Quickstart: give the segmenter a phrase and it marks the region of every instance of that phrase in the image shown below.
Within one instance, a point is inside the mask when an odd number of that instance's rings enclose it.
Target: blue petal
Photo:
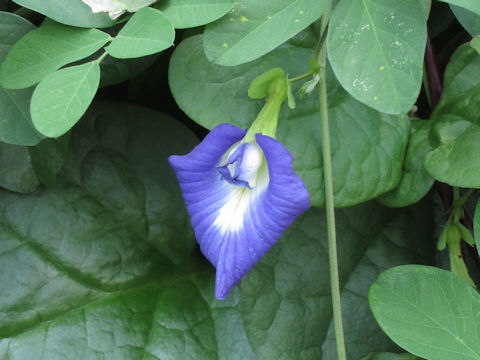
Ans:
[[[228,182],[217,169],[227,162],[226,153],[245,136],[245,131],[229,124],[221,124],[213,129],[205,139],[190,153],[184,156],[171,156],[169,160],[177,175],[196,236],[202,252],[216,268],[216,299],[225,299],[234,285],[245,275],[272,246],[296,217],[309,208],[310,204],[308,193],[301,179],[292,171],[292,154],[275,139],[260,134],[256,134],[256,141],[263,151],[268,167],[268,175],[259,181],[256,187],[251,189]]]

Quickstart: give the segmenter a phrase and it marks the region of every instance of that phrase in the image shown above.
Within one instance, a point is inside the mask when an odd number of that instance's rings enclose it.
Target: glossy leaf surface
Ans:
[[[329,58],[335,74],[342,86],[355,98],[380,111],[395,114],[408,112],[417,98],[421,87],[424,50],[427,32],[424,12],[419,0],[407,0],[399,2],[395,0],[380,1],[370,0],[351,0],[338,3],[332,14],[327,41]]]
[[[31,111],[33,123],[39,132],[49,137],[57,137],[62,135],[73,127],[85,112],[93,99],[98,88],[100,77],[100,70],[98,62],[89,62],[84,64],[68,67],[55,72],[45,77],[35,90],[32,97],[31,107]]]

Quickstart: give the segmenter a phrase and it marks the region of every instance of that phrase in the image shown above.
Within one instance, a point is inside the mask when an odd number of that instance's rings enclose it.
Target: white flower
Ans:
[[[81,0],[91,8],[93,13],[107,12],[112,20],[116,19],[126,11],[131,12],[136,12],[142,8],[151,5],[158,0]]]

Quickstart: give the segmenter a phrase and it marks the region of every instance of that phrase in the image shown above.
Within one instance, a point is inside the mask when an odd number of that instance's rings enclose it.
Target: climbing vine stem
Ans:
[[[326,34],[331,11],[331,4],[322,17],[321,35],[318,50],[317,60],[320,74],[319,88],[320,115],[322,131],[322,144],[324,175],[327,222],[328,242],[331,292],[335,332],[337,348],[338,360],[346,360],[346,354],[343,330],[341,306],[339,277],[335,222],[333,187],[329,125],[327,99],[326,76]]]

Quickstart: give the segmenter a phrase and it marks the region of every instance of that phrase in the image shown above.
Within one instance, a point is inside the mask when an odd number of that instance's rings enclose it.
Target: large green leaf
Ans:
[[[27,147],[8,144],[0,142],[0,186],[8,190],[21,193],[30,193],[36,190],[39,185],[39,182],[31,164],[31,158]]]
[[[91,8],[80,0],[15,0],[16,3],[30,9],[38,12],[54,20],[67,25],[90,28],[91,27],[105,27],[112,26],[116,23],[111,20],[106,13],[94,14],[92,13]]]
[[[17,89],[29,87],[37,83],[50,73],[69,63],[82,59],[92,54],[109,41],[110,36],[102,31],[94,29],[83,29],[70,27],[47,20],[41,27],[29,33],[16,43],[8,54],[0,70],[0,82],[2,86],[11,89]]]
[[[408,112],[415,102],[419,93],[422,79],[423,59],[427,33],[424,11],[419,0],[387,0],[379,2],[375,0],[340,1],[335,7],[330,21],[327,43],[329,60],[338,79],[344,88],[355,98],[380,111],[395,114]]]
[[[478,15],[480,15],[480,3],[476,0],[439,0],[453,5],[454,5],[462,7]]]
[[[267,2],[259,2],[255,0],[239,0],[235,5],[231,12],[219,20],[208,25],[204,33],[205,37],[204,47],[207,57],[219,65],[233,66],[254,60],[277,47],[318,19],[328,6],[329,1],[325,0],[271,0]]]
[[[145,236],[132,229],[143,217],[134,210],[144,209],[145,199],[137,205],[139,193],[131,191],[133,186],[144,184],[147,178],[159,188],[156,176],[147,175],[160,161],[166,164],[165,152],[183,153],[188,146],[178,141],[172,129],[185,130],[167,118],[160,119],[157,113],[134,107],[122,107],[91,113],[97,124],[75,131],[73,160],[86,151],[88,134],[97,142],[83,159],[82,172],[84,179],[77,186],[67,185],[24,198],[0,191],[0,207],[8,207],[10,212],[2,212],[0,264],[0,278],[5,287],[12,290],[0,300],[4,314],[0,322],[0,355],[11,360],[39,359],[38,347],[43,349],[41,359],[56,359],[56,351],[61,348],[65,359],[100,357],[130,360],[135,358],[154,359],[300,359],[311,358],[327,360],[336,358],[329,291],[325,213],[314,208],[301,217],[225,301],[214,301],[214,278],[212,269],[183,275],[172,269],[161,269],[162,256],[148,245]],[[359,358],[373,351],[391,351],[396,348],[381,332],[369,311],[366,297],[370,283],[386,268],[399,264],[423,261],[429,258],[430,250],[425,239],[429,237],[431,217],[426,208],[396,213],[373,203],[338,211],[339,251],[341,262],[342,299],[346,325],[361,324],[361,331],[355,326],[347,326],[346,338],[350,359]],[[162,216],[171,218],[178,215],[170,202],[157,193],[154,198],[146,186],[147,204],[169,203]],[[119,178],[129,179],[116,171],[125,166],[135,167],[130,181],[118,182]],[[152,225],[160,214],[149,213],[147,221],[150,230],[160,229],[170,223]],[[399,231],[399,226],[406,221],[416,225]],[[153,150],[161,149],[146,160],[141,157]],[[166,178],[166,167],[158,171],[159,178]],[[183,210],[180,218],[185,225],[186,215]],[[115,165],[102,171],[108,163]],[[145,167],[144,172],[138,172],[139,167]],[[140,145],[142,154],[135,151]]]
[[[174,27],[167,17],[161,11],[148,7],[142,9],[133,15],[128,22],[120,31],[109,46],[104,49],[112,56],[118,58],[135,58],[153,54],[161,51],[173,45],[175,34]]]
[[[423,159],[426,154],[433,149],[430,138],[430,134],[432,121],[414,120],[412,126],[414,130],[410,137],[404,162],[402,179],[398,186],[392,191],[381,196],[376,199],[386,206],[398,207],[407,206],[420,200],[426,195],[434,183],[434,179],[428,174],[423,165]]]
[[[355,100],[345,92],[335,80],[330,70],[327,75],[332,138],[334,187],[336,206],[341,207],[353,205],[375,197],[394,188],[400,181],[406,145],[409,132],[409,120],[404,116],[393,116],[379,113]],[[209,129],[223,122],[228,122],[243,128],[250,126],[263,105],[263,101],[255,101],[248,98],[247,93],[251,81],[271,68],[280,67],[293,76],[308,70],[308,61],[313,51],[304,48],[301,43],[279,49],[252,63],[228,68],[211,64],[203,53],[201,35],[184,40],[176,49],[171,60],[169,71],[169,81],[172,92],[178,104],[186,114],[199,124]],[[323,176],[321,149],[321,128],[318,119],[318,105],[317,96],[308,96],[299,100],[295,110],[289,110],[285,105],[281,111],[277,138],[294,154],[294,170],[301,176],[308,188],[313,206],[322,206],[324,201]]]
[[[118,59],[107,55],[102,61],[100,65],[101,74],[100,83],[100,87],[112,85],[120,83],[135,77],[146,70],[149,67],[158,59],[158,53],[153,55],[130,59]]]
[[[480,34],[480,15],[478,15],[461,7],[450,5],[451,9],[455,16],[465,29],[473,36]]]
[[[156,3],[155,7],[162,11],[171,21],[175,28],[189,28],[207,24],[221,17],[231,10],[235,3],[235,0],[167,0]]]
[[[438,143],[436,148],[425,156],[424,165],[427,171],[436,179],[455,186],[466,187],[480,187],[480,162],[476,152],[480,150],[478,139],[480,132],[480,104],[477,100],[480,95],[480,54],[466,44],[458,49],[452,56],[445,72],[444,89],[439,103],[432,117],[435,122],[434,134]]]
[[[49,137],[57,137],[62,135],[72,128],[85,112],[93,99],[98,88],[100,77],[100,68],[98,62],[93,61],[84,64],[68,67],[57,71],[46,76],[36,88],[32,96],[31,109],[32,121],[39,132]]]
[[[57,176],[64,163],[68,151],[69,139],[69,135],[56,139],[47,138],[43,140],[36,146],[29,148],[29,152],[32,166],[39,180],[43,185],[50,186],[55,186],[57,182]]]
[[[35,131],[32,125],[29,111],[32,89],[18,90],[7,90],[0,86],[0,141],[20,145],[34,145],[38,143],[42,136]],[[11,48],[22,36],[36,28],[32,24],[21,17],[10,13],[0,12],[0,66]]]
[[[411,353],[430,360],[472,360],[480,359],[480,296],[475,289],[452,273],[436,268],[417,265],[408,265],[394,268],[383,273],[373,285],[369,293],[369,301],[373,312],[382,329],[399,345]]]

